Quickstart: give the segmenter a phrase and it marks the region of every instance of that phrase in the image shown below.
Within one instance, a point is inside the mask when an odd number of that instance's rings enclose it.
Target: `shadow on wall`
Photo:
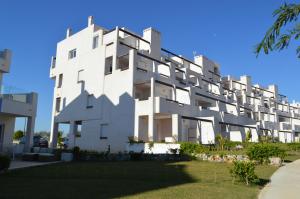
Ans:
[[[64,98],[60,99],[61,103],[61,111],[56,115],[55,122],[58,123],[82,122],[82,126],[81,137],[76,139],[81,139],[82,143],[86,142],[87,149],[99,149],[99,145],[106,145],[101,147],[105,150],[107,150],[108,143],[113,147],[112,145],[119,146],[123,143],[125,151],[125,145],[124,140],[128,140],[128,136],[132,136],[134,129],[134,123],[135,101],[128,93],[123,93],[118,99],[119,103],[115,104],[105,95],[101,95],[96,99],[94,95],[90,95],[84,88],[84,82],[81,82],[81,93],[71,102]],[[101,124],[106,124],[106,135],[100,135]],[[110,144],[110,140],[115,140]],[[100,139],[101,136],[106,139]]]
[[[139,162],[130,161],[128,162],[104,162],[98,163],[94,162],[88,163],[79,163],[59,164],[16,171],[1,176],[0,180],[1,188],[1,195],[5,198],[16,198],[21,194],[23,198],[31,198],[33,193],[37,196],[42,196],[45,198],[95,198],[117,198],[134,195],[180,185],[188,183],[192,183],[196,181],[190,175],[186,173],[186,166],[177,162],[171,163],[161,162],[155,161],[151,162],[137,161]],[[30,184],[35,186],[26,186],[26,189],[22,189],[16,192],[14,187],[23,187],[24,184]]]

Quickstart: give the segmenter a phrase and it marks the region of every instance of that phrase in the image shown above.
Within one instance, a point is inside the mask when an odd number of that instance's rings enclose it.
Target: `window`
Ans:
[[[59,97],[60,98],[56,98],[56,112],[60,112],[60,110],[61,98]]]
[[[57,88],[61,88],[63,79],[63,74],[60,74],[58,79],[58,83]]]
[[[125,70],[129,68],[129,54],[125,54],[127,55],[123,55],[119,57],[118,58],[118,68],[122,69],[120,70]]]
[[[101,124],[100,129],[100,139],[107,139],[108,129],[108,124]]]
[[[74,50],[70,50],[69,53],[68,58],[71,59],[75,58],[76,56],[76,49],[72,49]]]
[[[83,74],[84,70],[79,70],[78,73],[77,80],[78,84],[79,82],[83,82],[84,81]]]
[[[105,60],[105,75],[112,74],[112,70],[113,58],[111,55],[109,58],[108,56]]]
[[[93,108],[93,102],[94,96],[92,95],[88,95],[87,98],[87,104],[86,108]]]
[[[94,36],[93,39],[93,44],[92,48],[94,49],[98,47],[98,43],[99,37],[98,35],[96,36]]]

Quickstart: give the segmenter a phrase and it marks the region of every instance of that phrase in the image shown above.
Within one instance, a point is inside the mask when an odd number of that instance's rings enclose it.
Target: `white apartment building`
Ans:
[[[25,117],[27,122],[25,136],[25,146],[18,147],[18,152],[23,151],[28,151],[32,145],[35,122],[36,113],[37,107],[37,93],[4,93],[4,87],[2,84],[2,78],[5,73],[9,73],[10,69],[11,57],[11,51],[6,49],[0,52],[0,113],[0,153],[10,153],[14,151],[13,141],[13,137],[15,125],[15,121],[17,117]]]
[[[70,124],[69,140],[69,147],[78,146],[82,149],[102,151],[109,149],[113,152],[124,151],[128,142],[128,138],[140,141],[170,142],[181,141],[187,141],[205,144],[214,143],[216,134],[221,134],[234,141],[244,141],[247,132],[251,131],[253,142],[257,142],[259,134],[266,134],[278,137],[283,142],[291,142],[298,139],[300,130],[300,103],[289,104],[286,98],[278,93],[278,87],[273,85],[265,89],[258,85],[252,85],[250,76],[242,76],[239,80],[229,76],[222,78],[220,74],[220,66],[204,56],[195,56],[193,61],[185,58],[161,47],[161,33],[152,28],[144,29],[142,37],[127,29],[118,27],[108,30],[93,23],[93,18],[89,16],[87,28],[73,34],[71,28],[67,30],[66,38],[58,43],[56,55],[52,60],[50,76],[55,82],[52,120],[51,139],[52,147],[56,147],[59,124]]]

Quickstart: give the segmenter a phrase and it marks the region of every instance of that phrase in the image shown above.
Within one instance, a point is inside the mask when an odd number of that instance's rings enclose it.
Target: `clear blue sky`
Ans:
[[[300,60],[296,58],[295,51],[296,44],[291,45],[289,49],[278,53],[273,53],[267,56],[262,55],[257,58],[253,53],[253,46],[260,41],[264,33],[274,20],[271,13],[284,1],[276,0],[225,0],[207,0],[163,1],[159,0],[151,1],[132,0],[128,1],[101,1],[97,0],[67,1],[57,0],[33,1],[1,0],[0,4],[1,8],[0,17],[1,21],[0,48],[10,48],[13,52],[13,60],[10,73],[4,77],[4,84],[13,86],[28,91],[34,91],[39,93],[38,113],[36,124],[36,130],[50,130],[50,125],[53,88],[54,82],[49,77],[50,57],[55,54],[56,43],[64,38],[67,27],[72,27],[75,32],[87,26],[87,16],[93,15],[97,24],[107,28],[112,28],[116,26],[124,26],[140,34],[143,29],[151,26],[159,30],[162,34],[162,41],[163,47],[191,58],[194,50],[199,54],[203,54],[219,63],[223,75],[230,74],[237,77],[244,74],[252,75],[254,83],[260,83],[266,85],[274,83],[279,85],[280,92],[288,96],[290,100],[295,99],[300,100],[299,76],[300,72]],[[16,128],[23,128],[19,121]]]

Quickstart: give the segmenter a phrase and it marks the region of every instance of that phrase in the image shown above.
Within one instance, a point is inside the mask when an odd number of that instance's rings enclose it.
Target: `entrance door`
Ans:
[[[4,133],[4,124],[0,124],[0,151],[4,150],[2,149],[3,145]]]

